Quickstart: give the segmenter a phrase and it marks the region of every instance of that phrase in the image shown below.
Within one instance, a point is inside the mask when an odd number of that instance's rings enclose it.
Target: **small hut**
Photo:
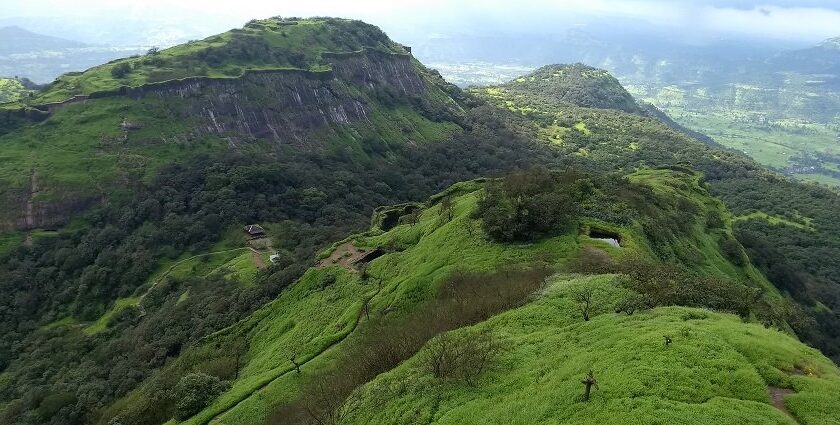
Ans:
[[[249,237],[253,239],[257,239],[266,237],[266,233],[264,229],[260,225],[256,224],[253,224],[244,226],[244,230]]]

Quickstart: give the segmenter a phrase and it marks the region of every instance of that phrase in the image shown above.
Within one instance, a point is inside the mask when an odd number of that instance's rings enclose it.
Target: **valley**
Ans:
[[[838,156],[840,152],[840,122],[837,113],[840,102],[837,83],[840,52],[831,39],[811,48],[792,50],[756,45],[754,52],[731,52],[720,46],[689,46],[679,49],[674,46],[661,50],[631,52],[642,47],[636,45],[605,47],[602,40],[591,34],[580,35],[584,41],[578,40],[572,32],[558,44],[569,50],[554,52],[526,52],[519,62],[508,63],[489,60],[451,63],[456,54],[445,55],[430,51],[431,62],[450,80],[461,86],[492,86],[513,81],[557,56],[571,62],[581,61],[611,71],[635,98],[657,107],[683,126],[709,136],[725,147],[745,153],[760,163],[801,180],[836,186],[840,183]],[[469,42],[468,38],[447,40],[455,46]],[[476,59],[475,49],[465,48],[464,56]],[[708,52],[719,48],[718,58]]]

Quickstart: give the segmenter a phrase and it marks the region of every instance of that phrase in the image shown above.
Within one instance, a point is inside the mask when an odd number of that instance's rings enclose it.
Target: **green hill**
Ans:
[[[367,50],[376,50],[388,53],[405,54],[405,49],[393,42],[378,28],[356,21],[337,19],[268,19],[251,21],[243,28],[160,51],[151,51],[144,56],[122,59],[75,74],[68,74],[60,77],[31,102],[37,103],[62,101],[78,95],[89,95],[118,89],[124,86],[135,87],[147,84],[200,76],[216,78],[238,77],[248,70],[298,70],[325,71],[331,69],[328,54],[345,54]]]
[[[745,315],[753,320],[696,309],[664,307],[618,314],[631,299],[661,295],[658,278],[633,283],[636,275],[597,274],[588,276],[569,274],[592,255],[630,264],[657,259],[656,242],[644,236],[642,220],[666,220],[676,212],[660,202],[687,202],[702,208],[686,231],[658,242],[664,246],[686,244],[703,247],[702,260],[692,266],[700,275],[722,280],[723,288],[711,282],[689,285],[693,271],[678,279],[676,291],[696,291],[679,303],[702,307],[723,290],[731,309],[739,291],[767,285],[751,267],[731,264],[718,246],[730,230],[724,226],[717,236],[703,231],[707,215],[728,214],[696,184],[695,176],[673,171],[651,170],[634,173],[624,188],[605,183],[578,201],[594,210],[626,210],[631,220],[603,221],[583,211],[565,231],[531,243],[506,244],[488,240],[476,208],[484,197],[485,183],[462,183],[428,200],[415,215],[402,215],[397,226],[385,231],[375,223],[371,230],[339,242],[322,254],[319,267],[310,269],[291,289],[245,321],[207,338],[106,414],[103,423],[116,414],[120,423],[155,423],[179,412],[178,400],[160,396],[191,373],[217,374],[230,381],[230,387],[205,409],[182,416],[187,424],[307,423],[331,417],[339,423],[482,423],[491,422],[538,423],[570,420],[576,423],[609,421],[651,423],[670,417],[701,422],[714,417],[727,423],[748,419],[752,423],[790,423],[769,401],[768,388],[789,388],[798,392],[785,401],[793,413],[807,423],[832,423],[838,419],[828,406],[840,390],[840,372],[829,360],[791,337],[749,321],[770,319],[761,304],[776,305],[778,295],[767,295]],[[465,383],[456,373],[438,382],[426,368],[426,354],[443,337],[468,342],[487,329],[501,348],[488,362],[486,372],[477,372]],[[600,383],[590,404],[581,404],[579,380],[589,368],[597,371]],[[585,289],[595,290],[591,320],[583,321],[576,294]],[[358,250],[384,252],[367,264],[337,262]],[[596,227],[621,239],[621,249],[592,238]],[[437,337],[421,348],[435,333],[478,322],[477,326]],[[378,224],[384,215],[400,213],[401,209],[381,209]],[[650,209],[637,196],[653,196],[645,202],[662,206]],[[670,335],[674,342],[665,347],[662,335]],[[377,376],[405,360],[396,370]],[[515,310],[492,317],[513,306]]]
[[[438,76],[426,70],[376,28],[360,22],[339,19],[287,20],[272,19],[252,22],[242,29],[137,58],[128,58],[75,74],[65,75],[26,102],[27,106],[0,112],[0,183],[0,228],[5,231],[59,226],[104,198],[127,196],[125,181],[152,180],[160,168],[203,155],[237,154],[260,156],[283,155],[282,151],[343,150],[343,154],[358,158],[368,156],[364,142],[370,139],[388,140],[374,149],[383,153],[399,143],[443,140],[460,130],[454,123],[463,110],[448,94],[449,87]],[[118,77],[112,70],[124,66],[126,74]]]
[[[526,98],[533,102],[538,102],[547,107],[574,106],[603,109],[615,109],[633,113],[642,113],[642,110],[633,98],[621,85],[615,78],[606,71],[580,64],[572,65],[550,65],[546,66],[497,88],[510,93],[514,97]]]
[[[370,423],[411,424],[421,423],[462,424],[500,423],[523,424],[550,423],[601,424],[651,423],[788,424],[802,423],[835,424],[839,419],[832,407],[840,393],[840,375],[834,364],[791,337],[758,325],[744,324],[739,318],[695,309],[668,307],[626,316],[611,312],[611,281],[585,278],[559,278],[531,304],[476,325],[438,338],[464,341],[488,331],[502,347],[487,372],[470,383],[453,378],[442,381],[429,372],[429,356],[435,354],[436,342],[431,342],[422,352],[393,371],[379,377],[354,396],[352,409],[344,423]],[[581,322],[573,291],[581,287],[602,288],[602,313],[588,322]],[[589,402],[580,401],[585,387],[580,383],[592,369],[598,384]],[[777,407],[770,403],[774,394],[783,394]],[[672,343],[665,347],[662,335],[672,336]]]
[[[836,395],[836,369],[819,353],[795,341],[794,336],[838,360],[840,224],[835,218],[838,192],[790,181],[736,152],[721,150],[637,104],[606,72],[580,67],[546,67],[544,78],[461,92],[371,26],[357,21],[322,18],[305,20],[272,18],[214,37],[66,76],[31,100],[0,112],[0,320],[0,424],[306,423],[314,413],[361,422],[392,411],[386,422],[411,422],[410,399],[432,416],[428,395],[455,416],[473,413],[453,407],[471,385],[502,405],[503,390],[486,384],[494,375],[517,395],[542,390],[539,383],[523,382],[500,367],[521,358],[521,371],[539,376],[541,359],[572,362],[554,378],[582,389],[579,365],[587,362],[600,382],[591,403],[612,403],[603,415],[650,423],[667,408],[691,410],[700,423],[714,412],[771,423],[785,420],[762,394],[790,395],[782,405],[807,424],[818,414],[835,421],[824,400]],[[376,391],[392,378],[414,376],[440,333],[478,333],[479,349],[522,340],[522,346],[484,362],[469,345],[471,367],[458,369],[434,392],[389,394],[396,404],[377,407]],[[554,334],[577,344],[595,336],[616,349],[597,364],[579,344],[545,355],[537,336]],[[668,369],[627,353],[632,342],[643,343],[654,360],[685,353],[686,362]],[[546,421],[572,419],[571,385],[535,403],[556,398],[563,410]],[[736,382],[688,373],[692,367],[710,369],[723,364]],[[541,326],[527,318],[547,314],[545,327],[531,335],[515,325]],[[619,363],[632,364],[643,383],[628,382],[630,372],[616,370]],[[760,351],[739,350],[754,343],[747,331],[761,338]],[[675,387],[652,385],[678,374]],[[422,389],[429,377],[403,380]],[[622,327],[635,330],[623,338],[615,333]],[[568,313],[571,298],[579,314]]]

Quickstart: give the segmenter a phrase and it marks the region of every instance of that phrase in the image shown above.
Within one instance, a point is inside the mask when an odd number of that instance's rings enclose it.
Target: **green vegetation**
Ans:
[[[787,94],[801,99],[777,102],[775,90],[755,86],[737,85],[730,90],[717,93],[706,87],[683,88],[672,86],[656,89],[641,85],[629,86],[630,91],[641,99],[657,106],[682,125],[710,136],[718,143],[746,154],[763,164],[786,172],[804,181],[813,181],[835,186],[840,182],[840,174],[837,169],[840,156],[840,129],[834,121],[817,118],[823,108],[814,106],[813,114],[807,110],[816,95],[812,94],[813,89],[806,86],[796,86],[796,78],[791,78],[785,83],[794,86],[786,88]],[[826,93],[824,103],[830,102],[831,93]]]
[[[199,76],[217,78],[240,77],[245,70],[310,70],[318,72],[330,69],[326,56],[330,53],[344,53],[370,49],[405,55],[405,49],[391,41],[378,28],[356,21],[326,18],[306,19],[270,19],[251,21],[243,28],[140,56],[118,60],[80,73],[63,75],[28,102],[33,104],[62,101],[75,96],[115,90],[122,86],[137,87],[142,85]]]
[[[231,388],[206,409],[184,423],[256,423],[264,420],[273,403],[291,403],[271,417],[282,422],[283,415],[303,412],[324,374],[332,374],[346,386],[348,377],[342,365],[357,358],[347,358],[348,353],[370,351],[370,328],[388,323],[423,323],[420,317],[432,317],[445,324],[442,314],[424,313],[442,290],[470,283],[469,273],[497,273],[497,278],[480,278],[475,282],[510,282],[513,271],[524,267],[561,268],[591,242],[586,236],[578,236],[576,226],[558,228],[567,230],[529,244],[500,244],[487,240],[481,230],[481,221],[472,217],[480,202],[488,202],[481,185],[473,183],[455,185],[448,191],[431,198],[415,223],[410,220],[384,233],[377,228],[349,239],[358,248],[385,249],[385,253],[358,272],[337,266],[311,269],[276,301],[259,310],[247,320],[212,336],[182,355],[177,362],[165,368],[139,391],[118,402],[106,418],[117,415],[130,424],[153,413],[167,416],[165,406],[175,401],[151,401],[152,395],[176,383],[179,376],[190,371],[213,373],[224,379],[232,379]],[[615,253],[620,258],[658,258],[637,224],[630,213],[625,221],[616,223],[587,218],[581,221],[609,227],[622,235],[622,248]],[[723,279],[735,279],[723,286],[734,289],[763,284],[749,281],[749,268],[709,266],[702,266],[707,261],[726,261],[717,247],[707,259],[689,266]],[[664,190],[681,187],[693,178],[677,172],[640,173],[638,178],[658,185]],[[239,345],[247,346],[247,364],[235,369],[231,359],[225,371],[216,368],[224,358],[230,359],[232,341],[245,341]],[[622,209],[621,199],[597,197],[587,205],[603,210]],[[478,303],[480,289],[472,289],[458,299]],[[632,182],[623,192],[645,193],[644,186],[634,187]],[[697,302],[708,289],[701,289],[688,298]],[[594,191],[611,190],[612,184],[595,185]],[[391,364],[383,358],[370,360],[374,365]],[[511,179],[537,181],[518,173]],[[352,391],[351,387],[343,390],[342,400]],[[742,295],[722,298],[742,301]],[[693,279],[690,274],[676,279],[682,281]],[[414,326],[407,334],[421,335]],[[687,233],[674,238],[691,238],[693,234]],[[706,219],[701,215],[693,220],[704,223]],[[660,287],[650,294],[665,294]],[[703,305],[713,305],[712,301],[698,301]],[[382,339],[373,338],[381,349]],[[723,304],[714,304],[718,308],[728,310]],[[669,275],[658,270],[653,275]],[[661,216],[664,211],[647,213]],[[568,225],[578,222],[569,217]],[[632,203],[623,207],[633,211]]]
[[[7,78],[0,78],[0,104],[14,102],[26,97],[30,91],[24,84],[24,83],[17,79]]]
[[[422,353],[366,385],[354,399],[353,413],[343,423],[522,423],[640,423],[667,422],[789,424],[794,422],[769,403],[768,386],[790,388],[794,393],[783,402],[801,423],[831,424],[840,419],[830,406],[840,394],[840,372],[829,360],[785,334],[753,324],[745,324],[736,317],[695,309],[668,307],[627,315],[612,312],[623,296],[611,277],[567,277],[556,278],[537,300],[521,308],[493,318],[471,329],[457,330],[456,335],[490,331],[503,348],[487,372],[471,384],[457,381],[441,382],[425,369]],[[591,321],[582,321],[574,294],[580,288],[597,289],[596,308]],[[588,402],[580,401],[584,388],[580,381],[590,369],[599,383]],[[671,336],[672,343],[663,345],[663,335]]]
[[[745,215],[733,217],[734,222],[753,220],[763,220],[772,225],[781,225],[790,226],[799,229],[813,231],[817,230],[813,226],[813,220],[806,218],[800,218],[795,221],[779,216],[772,216],[763,212],[755,212]]]
[[[509,83],[505,84],[503,89],[488,89],[488,94],[504,94],[511,97],[514,102],[522,98],[527,98],[529,102],[536,102],[545,107],[554,108],[574,105],[588,108],[615,109],[633,113],[642,113],[641,109],[634,99],[621,85],[615,78],[606,71],[579,64],[573,65],[551,65],[540,68],[524,77],[516,79]]]
[[[85,327],[84,330],[85,334],[90,335],[94,335],[103,331],[107,328],[112,319],[127,309],[139,307],[140,297],[131,297],[129,298],[125,298],[117,299],[111,309],[106,312],[92,324]]]
[[[209,424],[492,421],[488,413],[516,422],[575,420],[588,413],[595,420],[653,422],[659,418],[707,421],[715,413],[730,421],[784,423],[788,419],[768,403],[768,387],[796,390],[785,406],[805,423],[837,422],[830,405],[837,395],[837,369],[816,351],[795,341],[794,335],[838,359],[840,241],[836,192],[779,178],[738,152],[726,151],[638,103],[607,73],[582,66],[553,66],[502,86],[462,92],[419,64],[375,28],[358,22],[320,18],[254,21],[241,30],[65,76],[33,101],[39,103],[92,93],[92,98],[45,112],[6,110],[0,117],[0,218],[15,230],[26,207],[36,209],[33,219],[54,213],[54,221],[4,233],[0,247],[0,423]],[[256,222],[266,229],[270,240],[248,241],[241,228]],[[593,385],[587,405],[579,401],[583,379]],[[265,257],[276,251],[281,260],[272,266]]]

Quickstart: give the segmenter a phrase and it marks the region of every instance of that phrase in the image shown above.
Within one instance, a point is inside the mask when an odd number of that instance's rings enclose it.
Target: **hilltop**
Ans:
[[[497,89],[509,91],[513,97],[527,99],[532,102],[537,102],[547,107],[577,106],[586,108],[615,109],[633,113],[642,113],[642,110],[631,95],[627,92],[615,78],[606,71],[581,64],[572,65],[550,65],[542,67],[529,74],[497,87]]]
[[[360,22],[336,19],[298,20],[274,20],[250,22],[245,28],[145,56],[125,59],[61,78],[38,93],[25,99],[26,107],[6,105],[8,110],[0,113],[0,139],[5,160],[0,165],[0,179],[5,187],[0,192],[0,228],[7,231],[57,226],[106,197],[119,196],[124,181],[153,179],[161,167],[201,155],[237,152],[246,155],[274,155],[289,147],[297,152],[338,148],[356,157],[369,155],[368,139],[389,140],[373,149],[383,153],[398,143],[444,139],[457,130],[461,107],[449,96],[450,86],[412,59],[403,48],[387,39],[379,29]],[[318,133],[318,143],[308,139]],[[39,155],[30,153],[35,145]]]
[[[80,73],[68,74],[60,77],[31,102],[35,104],[68,100],[74,96],[90,96],[126,87],[137,87],[146,84],[196,77],[228,78],[242,76],[246,71],[291,70],[319,72],[331,70],[329,54],[347,54],[369,50],[398,54],[406,54],[405,48],[391,41],[379,28],[356,21],[339,19],[268,19],[251,21],[243,28],[162,50],[153,50],[142,56],[116,60]]]

